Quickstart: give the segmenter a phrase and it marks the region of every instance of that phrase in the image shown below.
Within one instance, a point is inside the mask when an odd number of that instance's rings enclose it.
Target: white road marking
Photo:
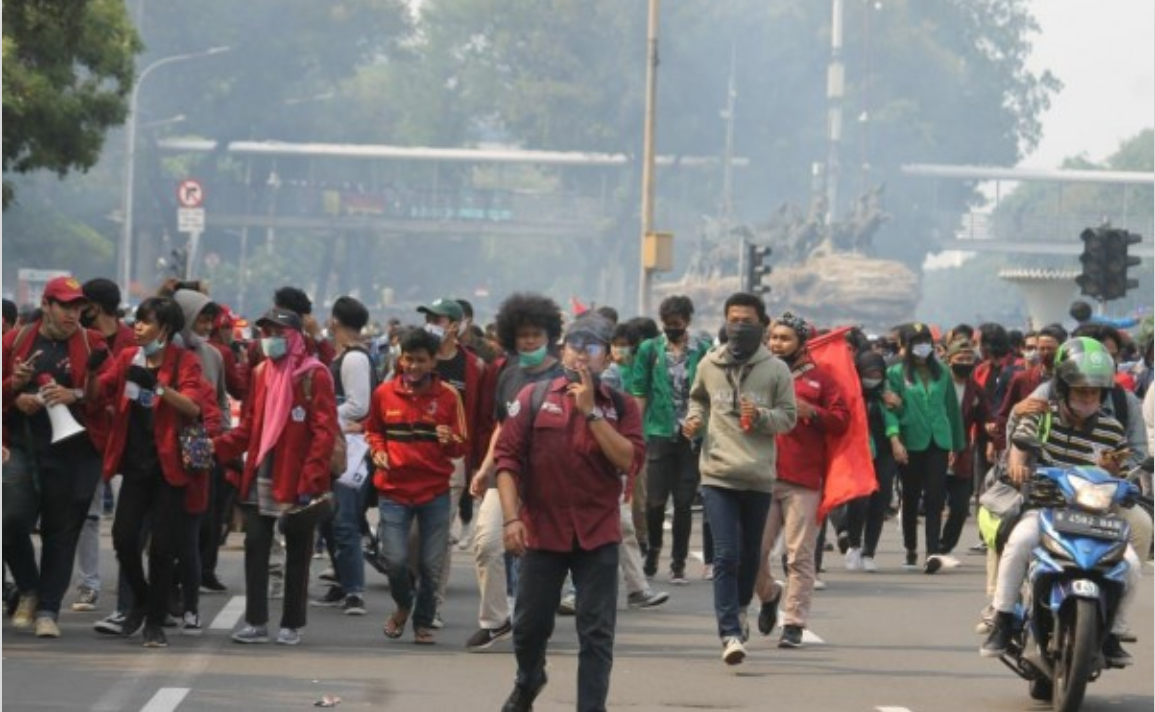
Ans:
[[[825,641],[815,633],[808,629],[803,629],[802,642],[810,644],[825,644]],[[896,710],[899,708],[893,708]]]
[[[142,709],[141,712],[173,712],[180,704],[190,692],[190,688],[179,688],[172,687],[168,688],[160,688],[156,693]]]
[[[884,706],[880,707],[876,707],[875,710],[878,712],[911,712],[908,708],[902,707],[897,707]]]
[[[245,596],[234,596],[229,601],[221,610],[208,627],[213,630],[232,630],[245,612]]]

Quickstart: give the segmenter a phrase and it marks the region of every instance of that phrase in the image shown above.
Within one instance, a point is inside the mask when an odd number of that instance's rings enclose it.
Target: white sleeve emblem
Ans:
[[[507,410],[508,416],[512,418],[516,418],[520,412],[521,408],[520,401],[515,400],[507,404]]]

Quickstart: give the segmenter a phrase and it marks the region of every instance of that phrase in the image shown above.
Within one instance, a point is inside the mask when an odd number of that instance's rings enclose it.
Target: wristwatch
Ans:
[[[603,420],[603,417],[599,409],[595,409],[585,416],[587,423],[591,423]]]
[[[85,394],[85,390],[80,388],[72,389],[72,393],[77,402],[83,401]]]
[[[164,386],[158,383],[154,391],[157,398],[162,398],[166,390]]]

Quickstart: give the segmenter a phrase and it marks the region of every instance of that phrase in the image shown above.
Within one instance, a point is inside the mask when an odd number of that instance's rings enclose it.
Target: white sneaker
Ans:
[[[814,583],[813,590],[824,590],[828,587],[825,581],[820,579],[816,579]]]
[[[874,573],[879,570],[874,558],[870,556],[861,556],[861,567],[864,572]]]
[[[473,541],[473,530],[474,532],[473,521],[467,524],[462,527],[456,547],[460,551],[467,551],[472,547]]]
[[[845,555],[845,568],[849,571],[859,571],[863,570],[863,558],[860,548],[855,547],[849,549]]]
[[[961,566],[961,561],[952,555],[948,554],[941,554],[939,557],[942,563],[942,567],[946,569],[953,569]]]
[[[286,628],[281,628],[275,640],[276,644],[292,646],[298,645],[301,641],[301,636],[298,629]]]
[[[723,661],[728,665],[737,665],[742,663],[746,655],[746,650],[740,638],[738,637],[730,637],[724,640],[724,648],[722,656]]]

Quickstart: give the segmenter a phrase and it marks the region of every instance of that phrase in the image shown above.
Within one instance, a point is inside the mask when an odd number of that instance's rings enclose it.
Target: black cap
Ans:
[[[256,322],[256,326],[261,327],[267,325],[278,326],[299,331],[303,331],[303,323],[301,317],[296,313],[287,309],[275,307],[269,310]]]
[[[592,313],[582,315],[571,323],[565,335],[565,341],[584,339],[596,341],[608,345],[612,342],[613,328],[611,322],[603,317]]]

